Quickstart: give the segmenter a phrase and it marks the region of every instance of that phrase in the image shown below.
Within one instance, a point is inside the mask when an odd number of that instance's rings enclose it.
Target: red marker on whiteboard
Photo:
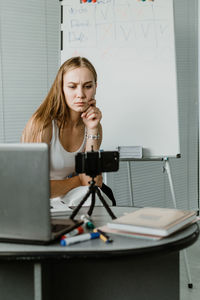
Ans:
[[[96,0],[81,0],[80,3],[88,3],[86,2],[90,3],[93,2],[91,3],[96,3],[98,1]]]

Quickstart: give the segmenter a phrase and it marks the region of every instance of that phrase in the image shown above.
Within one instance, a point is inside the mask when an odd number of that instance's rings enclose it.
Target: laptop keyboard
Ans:
[[[66,229],[67,231],[68,225],[64,224],[51,224],[51,229],[53,233],[56,233],[64,229]]]

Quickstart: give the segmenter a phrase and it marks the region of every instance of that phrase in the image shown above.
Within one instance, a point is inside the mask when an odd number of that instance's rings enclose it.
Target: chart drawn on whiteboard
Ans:
[[[81,4],[78,0],[66,0],[61,2],[63,14],[63,20],[61,27],[63,34],[63,49],[61,53],[61,63],[73,56],[85,56],[94,64],[98,75],[98,84],[96,97],[97,105],[101,110],[103,115],[102,121],[103,133],[102,150],[114,150],[119,146],[132,146],[139,145],[143,147],[145,156],[151,157],[176,156],[180,154],[179,137],[178,106],[175,41],[173,5],[173,0],[142,1],[126,0],[107,0]]]

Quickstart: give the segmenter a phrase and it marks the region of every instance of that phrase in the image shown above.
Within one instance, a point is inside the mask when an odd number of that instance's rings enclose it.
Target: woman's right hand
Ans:
[[[92,99],[88,102],[89,106],[86,111],[81,114],[81,116],[87,130],[87,132],[92,134],[95,129],[94,135],[98,129],[100,121],[102,117],[102,114],[99,108],[97,107],[96,106],[96,100],[94,99]]]

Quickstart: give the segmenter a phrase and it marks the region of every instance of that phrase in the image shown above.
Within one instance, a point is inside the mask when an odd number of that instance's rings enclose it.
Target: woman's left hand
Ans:
[[[80,178],[81,185],[86,186],[84,185],[89,185],[92,179],[90,176],[86,176],[88,175],[81,173],[83,174],[79,174],[79,178]],[[103,182],[103,178],[101,174],[99,175],[98,175],[94,178],[95,182],[95,185],[99,187],[102,187]]]
[[[91,99],[88,103],[89,105],[88,109],[83,113],[82,112],[81,116],[86,127],[88,129],[92,130],[98,128],[98,126],[102,117],[102,114],[100,110],[96,106],[96,101],[95,99]]]

